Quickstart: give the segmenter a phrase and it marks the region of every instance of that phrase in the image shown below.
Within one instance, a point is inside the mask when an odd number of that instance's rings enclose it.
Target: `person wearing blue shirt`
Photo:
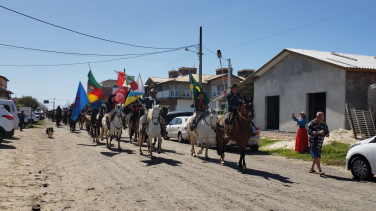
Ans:
[[[292,114],[292,118],[296,123],[297,121],[298,130],[296,138],[295,149],[298,153],[302,153],[303,152],[308,151],[308,134],[306,129],[307,119],[306,114],[302,111],[301,113],[300,111],[300,116],[299,120],[294,114]]]
[[[225,124],[224,129],[225,135],[225,139],[228,139],[229,137],[229,133],[228,135],[230,122],[229,119],[231,115],[231,114],[241,109],[241,107],[243,104],[243,100],[239,93],[238,94],[238,89],[237,84],[233,84],[231,88],[231,92],[229,93],[228,94],[225,90],[224,93],[226,95],[227,101],[227,105],[228,111],[225,115]]]

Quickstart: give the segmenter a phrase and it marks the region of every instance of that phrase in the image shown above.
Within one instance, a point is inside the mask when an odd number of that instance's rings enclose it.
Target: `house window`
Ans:
[[[175,97],[175,90],[170,90],[170,95],[171,97]]]
[[[180,95],[180,90],[178,89],[171,89],[170,92],[170,97],[179,97]]]
[[[182,98],[186,97],[185,90],[182,90],[181,97],[184,97]]]
[[[117,85],[113,85],[113,88],[117,88]]]

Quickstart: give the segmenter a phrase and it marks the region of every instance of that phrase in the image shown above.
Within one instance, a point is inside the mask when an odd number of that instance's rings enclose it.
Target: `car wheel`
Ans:
[[[170,138],[166,135],[162,138],[165,140],[169,140]]]
[[[257,145],[251,145],[250,147],[250,151],[253,152],[257,152],[259,148],[259,146]]]
[[[0,144],[1,144],[4,138],[4,136],[2,132],[0,132]]]
[[[374,176],[373,175],[371,171],[371,168],[368,161],[365,158],[361,157],[355,157],[351,162],[351,167],[350,165],[351,171],[355,179],[361,180],[365,180],[369,179]]]
[[[182,135],[179,131],[178,136],[178,141],[179,143],[183,143],[184,141],[183,137],[182,139]]]

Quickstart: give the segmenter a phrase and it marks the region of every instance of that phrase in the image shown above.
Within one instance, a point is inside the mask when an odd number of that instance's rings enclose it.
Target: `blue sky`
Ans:
[[[189,1],[171,0],[110,1],[84,0],[49,1],[45,0],[31,1],[9,1],[0,1],[0,5],[48,22],[84,33],[103,38],[135,45],[150,46],[161,48],[175,48],[199,43],[199,27],[203,26],[203,46],[214,52],[220,49],[224,58],[230,58],[235,71],[243,69],[258,69],[285,48],[296,48],[376,56],[375,28],[376,12],[376,5],[335,18],[255,42],[251,41],[266,37],[364,7],[375,4],[376,1],[323,1],[280,0],[270,1],[225,1],[219,0],[207,1],[193,0]],[[0,43],[3,44],[57,51],[98,54],[134,54],[161,51],[126,46],[102,41],[86,37],[44,24],[0,8],[1,31],[0,36]],[[0,75],[6,76],[10,81],[7,87],[18,97],[25,95],[33,96],[40,101],[56,99],[57,105],[64,105],[68,100],[73,101],[80,80],[86,88],[88,68],[87,64],[80,65],[43,67],[18,67],[0,66]],[[181,67],[198,67],[198,58],[195,53],[179,50],[173,52],[102,63],[90,63],[91,68],[98,82],[116,78],[115,70],[119,71],[125,68],[127,73],[136,76],[140,73],[144,82],[150,77],[168,77],[167,71]],[[108,57],[65,55],[22,50],[0,46],[0,65],[47,65],[91,62],[112,59]],[[214,70],[219,67],[219,61],[216,55],[203,48],[203,74],[215,74]],[[248,42],[252,43],[230,48]]]

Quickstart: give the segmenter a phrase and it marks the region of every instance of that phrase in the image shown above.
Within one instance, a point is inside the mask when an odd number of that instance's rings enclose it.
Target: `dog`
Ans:
[[[45,131],[49,138],[51,138],[53,135],[54,131],[52,127],[48,128],[46,128]]]

